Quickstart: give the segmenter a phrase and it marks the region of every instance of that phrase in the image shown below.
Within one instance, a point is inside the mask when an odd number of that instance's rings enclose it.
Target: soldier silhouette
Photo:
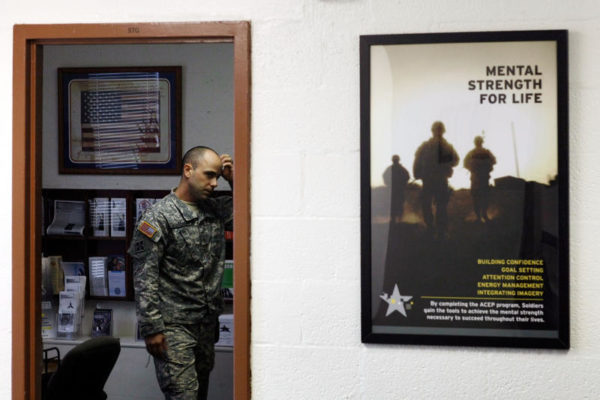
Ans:
[[[390,214],[392,222],[400,223],[403,215],[405,196],[405,189],[410,177],[409,173],[404,166],[400,165],[400,157],[397,155],[392,155],[392,165],[386,169],[383,175],[384,184],[390,188],[391,194],[391,205]]]
[[[433,137],[421,144],[416,152],[413,167],[413,175],[415,179],[421,179],[423,183],[420,199],[424,220],[427,227],[428,234],[435,234],[441,237],[446,236],[448,223],[447,208],[450,196],[450,189],[448,185],[448,179],[453,175],[453,169],[458,163],[460,158],[451,144],[442,137],[445,132],[445,127],[442,122],[437,121],[432,124],[431,131]],[[433,203],[436,207],[435,224],[433,213]]]
[[[493,169],[494,164],[496,164],[496,159],[490,150],[484,148],[483,145],[484,140],[482,136],[476,136],[474,140],[475,148],[468,153],[463,164],[466,169],[470,171],[471,189],[471,194],[475,213],[478,221],[488,222],[489,218],[487,212],[489,201],[489,183],[490,173]]]

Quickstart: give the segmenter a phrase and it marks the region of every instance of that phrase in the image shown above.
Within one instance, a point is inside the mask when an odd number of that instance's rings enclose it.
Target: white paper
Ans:
[[[87,278],[85,276],[81,276],[65,276],[65,291],[70,292],[76,292],[79,297],[79,304],[78,308],[79,312],[78,320],[84,316],[85,302],[85,294],[86,282]]]
[[[61,261],[61,267],[63,271],[65,276],[85,276],[85,270],[84,263],[82,262],[67,262]]]
[[[126,198],[112,198],[110,202],[111,204],[111,236],[116,237],[126,237]]]
[[[109,296],[113,296],[122,297],[126,296],[126,292],[125,281],[126,275],[125,271],[108,271]]]
[[[52,235],[83,235],[85,223],[85,201],[76,201],[56,200],[54,203],[54,217],[53,221],[48,228],[47,234]]]
[[[107,280],[106,257],[89,257],[90,285],[90,296],[108,296],[107,284]]]
[[[69,313],[58,313],[58,326],[57,333],[75,333],[76,331],[75,326],[76,328],[75,321],[75,314]]]
[[[76,333],[78,324],[77,318],[79,314],[78,306],[80,302],[78,294],[75,292],[70,292],[62,291],[59,295],[58,325],[58,333]]]
[[[90,208],[90,219],[92,227],[92,232],[94,236],[99,237],[105,237],[109,236],[110,228],[110,203],[109,198],[94,198],[89,200]]]
[[[219,346],[228,346],[233,347],[233,337],[234,331],[233,318],[233,314],[223,314],[219,316],[220,331],[219,336],[219,341],[214,345]]]
[[[42,338],[46,339],[55,338],[57,333],[57,315],[56,311],[53,307],[51,301],[41,301],[41,330],[42,330],[41,334]]]

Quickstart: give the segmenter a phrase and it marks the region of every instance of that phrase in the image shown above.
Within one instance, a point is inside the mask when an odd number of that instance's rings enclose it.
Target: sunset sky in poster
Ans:
[[[461,158],[460,163],[449,183],[456,189],[469,187],[469,172],[461,166],[465,155],[472,149],[474,136],[483,135],[485,139],[484,146],[495,154],[497,163],[492,174],[492,179],[505,176],[517,176],[517,162],[520,178],[547,184],[558,172],[557,145],[557,84],[556,43],[551,41],[496,42],[398,45],[380,45],[371,47],[371,187],[383,186],[382,173],[390,165],[392,154],[398,154],[411,175],[414,153],[420,144],[431,137],[431,126],[434,121],[442,121],[446,127],[445,137],[455,148]],[[514,90],[469,90],[469,81],[486,80],[541,80],[541,88]],[[486,67],[511,66],[528,66],[542,75],[514,75],[496,76],[486,75]],[[480,94],[505,94],[507,101],[503,104],[480,103]],[[518,102],[525,93],[539,93],[541,103],[514,103],[513,94]]]

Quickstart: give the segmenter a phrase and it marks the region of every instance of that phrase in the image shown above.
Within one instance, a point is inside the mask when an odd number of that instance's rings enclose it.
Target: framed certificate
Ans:
[[[361,146],[362,340],[366,343],[397,343],[558,348],[569,348],[569,313],[567,31],[525,31],[361,36],[360,40],[361,92]]]

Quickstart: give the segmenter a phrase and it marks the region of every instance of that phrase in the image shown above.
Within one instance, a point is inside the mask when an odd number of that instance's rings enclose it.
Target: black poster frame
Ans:
[[[569,323],[569,238],[568,175],[568,85],[567,30],[545,30],[537,31],[471,32],[451,33],[371,35],[360,36],[361,151],[361,338],[363,343],[411,344],[510,347],[568,349],[570,344]],[[382,226],[389,226],[383,240],[375,233],[378,215],[376,211],[380,187],[374,181],[374,155],[381,147],[381,138],[378,129],[374,124],[374,89],[376,85],[381,86],[379,70],[375,71],[372,63],[374,46],[395,46],[436,45],[442,47],[457,44],[476,44],[489,47],[489,53],[493,55],[496,43],[503,43],[509,46],[520,43],[535,45],[555,42],[555,69],[545,83],[556,89],[543,99],[533,96],[524,99],[529,102],[544,101],[550,96],[556,104],[555,112],[556,139],[555,174],[552,179],[543,184],[515,177],[496,180],[496,186],[489,186],[497,193],[499,183],[510,185],[522,181],[523,192],[532,192],[534,197],[522,197],[523,219],[531,219],[528,213],[538,212],[530,199],[552,190],[553,200],[550,217],[546,214],[542,223],[534,219],[531,235],[544,244],[534,243],[535,248],[550,248],[550,260],[544,255],[537,256],[522,247],[518,251],[518,255],[508,254],[504,257],[496,255],[488,257],[473,253],[471,268],[478,283],[468,283],[473,291],[464,296],[466,304],[454,296],[448,296],[443,315],[436,312],[430,296],[403,290],[396,281],[385,282],[388,286],[377,284],[388,278],[387,271],[392,268],[386,258],[395,253],[394,263],[400,271],[406,263],[403,258],[414,247],[422,246],[411,237],[425,237],[431,245],[425,252],[424,259],[428,259],[429,254],[442,254],[439,246],[446,246],[444,252],[458,251],[449,228],[431,231],[423,219],[424,203],[420,194],[413,196],[414,204],[413,211],[419,220],[413,224],[398,222],[416,236],[402,235],[393,244],[390,238],[394,222],[394,211],[390,211]],[[524,290],[513,293],[544,293],[530,301],[524,299],[516,300],[519,296],[497,297],[480,296],[476,293],[487,293],[485,286],[478,292],[477,285],[497,285],[502,289],[503,279],[518,279],[517,275],[529,279],[539,279],[542,288],[535,292]],[[516,304],[520,307],[512,314],[504,314],[507,318],[516,317],[526,318],[527,323],[509,322],[484,322],[489,320],[461,320],[427,320],[425,304],[432,314],[442,318],[450,312],[474,312],[477,317],[490,316],[481,304],[490,303],[491,312],[501,311],[499,304]],[[467,81],[462,82],[465,92],[469,91],[475,102],[485,103],[491,98],[480,95],[487,93],[505,93],[509,96],[516,92],[515,103],[525,90],[509,90],[501,83],[490,91],[476,82],[472,85]],[[423,278],[413,287],[435,287],[436,283],[424,273],[417,270],[428,268],[417,263],[409,267],[410,276]],[[478,229],[494,229],[494,218],[478,217],[481,212],[475,211],[477,220],[468,222]],[[466,283],[442,272],[434,278],[439,281],[438,288]],[[377,269],[373,260],[379,256],[383,247],[388,249],[381,268]],[[420,135],[425,140],[427,131],[418,132],[412,131],[399,134],[391,128],[391,135]],[[415,192],[421,193],[423,180],[416,179],[409,183]],[[537,226],[546,223],[547,218],[556,229],[549,232]],[[463,169],[465,153],[461,153],[456,170]],[[409,316],[419,313],[420,322],[411,323]],[[524,62],[523,68],[531,67],[536,75],[535,65]],[[406,167],[412,179],[414,164]],[[403,86],[394,85],[392,91],[402,91]],[[410,195],[406,193],[406,204],[403,213],[407,210]],[[450,192],[455,199],[459,199],[459,191]],[[473,77],[472,80],[487,80],[483,72],[483,77]],[[484,271],[497,278],[484,278]],[[543,268],[543,272],[522,273],[519,271],[542,271],[538,268]],[[542,314],[536,313],[537,308],[542,303]],[[388,321],[383,314],[387,312],[391,313]],[[391,153],[385,155],[388,166]],[[511,213],[514,208],[507,207],[504,211]],[[443,263],[447,259],[431,257]],[[544,322],[537,325],[531,321],[540,321],[540,317]],[[438,77],[430,76],[431,81],[436,82]],[[432,211],[437,208],[434,197]],[[510,293],[496,290],[489,293]],[[430,62],[438,62],[436,58],[429,58]],[[515,77],[497,77],[501,80]],[[469,131],[471,141],[475,134]],[[390,60],[391,70],[396,67]],[[381,168],[375,172],[381,176]],[[452,225],[451,214],[448,224]],[[502,241],[495,241],[493,247]],[[495,252],[489,247],[489,254]],[[515,149],[515,159],[519,158]],[[507,305],[506,313],[511,312]],[[448,104],[454,100],[449,97]],[[468,193],[466,188],[462,193]]]

